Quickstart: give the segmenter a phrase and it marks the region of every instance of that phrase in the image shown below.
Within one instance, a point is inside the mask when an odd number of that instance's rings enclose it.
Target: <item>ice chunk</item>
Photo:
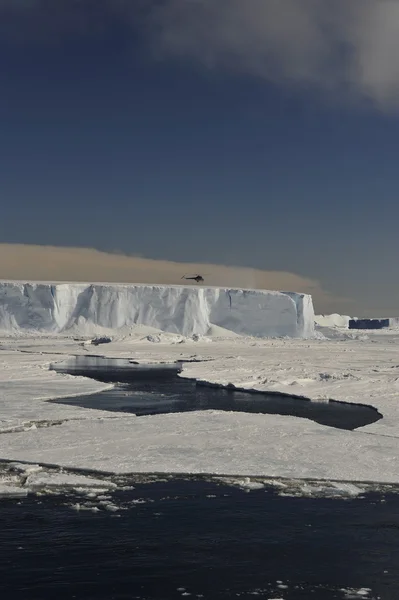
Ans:
[[[5,483],[0,483],[0,498],[6,497],[10,497],[14,498],[19,497],[24,497],[28,495],[28,490],[25,489],[14,485],[9,485]]]
[[[344,598],[348,600],[356,600],[362,598],[366,599],[367,597],[368,599],[371,592],[371,588],[358,588],[360,589],[352,588],[343,588],[340,590],[344,593]]]
[[[67,487],[71,488],[115,488],[117,484],[99,479],[95,479],[91,477],[86,476],[62,473],[54,473],[43,472],[39,473],[33,473],[28,476],[26,482],[26,486],[33,489],[44,488],[63,488]]]

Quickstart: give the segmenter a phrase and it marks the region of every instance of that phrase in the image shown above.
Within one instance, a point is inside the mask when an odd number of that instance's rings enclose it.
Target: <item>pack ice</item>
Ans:
[[[126,284],[45,283],[33,282],[27,283],[2,281],[0,285],[0,330],[10,333],[29,331],[52,333],[60,333],[78,329],[80,333],[92,332],[95,327],[115,330],[143,325],[186,336],[209,334],[214,325],[239,334],[263,337],[277,336],[310,337],[314,332],[314,314],[311,296],[300,293],[206,287]]]

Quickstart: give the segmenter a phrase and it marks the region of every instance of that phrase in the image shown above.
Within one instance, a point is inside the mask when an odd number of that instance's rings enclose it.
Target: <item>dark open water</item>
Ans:
[[[112,359],[90,356],[79,356],[74,359],[53,365],[52,368],[60,372],[91,377],[99,381],[119,383],[113,389],[90,395],[59,399],[53,402],[105,410],[134,413],[139,416],[175,412],[210,410],[239,411],[249,413],[287,415],[306,418],[327,426],[350,430],[378,421],[383,416],[373,407],[333,401],[327,402],[312,402],[307,399],[276,394],[254,393],[237,390],[199,385],[194,381],[179,377],[182,367],[181,363],[153,365],[137,365],[126,359]]]
[[[103,510],[96,513],[72,510],[69,504],[82,500],[64,496],[46,496],[0,501],[0,598],[19,600],[36,599],[47,600],[62,599],[95,600],[204,598],[208,599],[255,598],[294,600],[326,600],[350,598],[380,598],[384,600],[399,600],[399,495],[371,493],[363,499],[341,499],[281,497],[272,488],[248,492],[201,480],[170,480],[157,483],[136,485],[134,490],[114,493],[113,502],[122,508],[114,513]]]

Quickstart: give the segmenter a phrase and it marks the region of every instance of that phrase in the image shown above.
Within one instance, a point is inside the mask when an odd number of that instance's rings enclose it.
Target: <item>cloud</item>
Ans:
[[[399,107],[399,2],[394,0],[166,0],[156,6],[149,17],[152,42],[159,52],[169,55],[194,59],[211,68],[225,68],[250,74],[284,85],[310,86],[346,98],[362,97],[385,109]]]
[[[341,307],[348,309],[348,300],[337,298],[325,291],[318,281],[287,272],[265,271],[255,269],[209,264],[190,264],[105,253],[92,249],[27,245],[21,244],[0,244],[0,279],[11,280],[107,282],[182,284],[181,277],[186,274],[199,273],[204,275],[208,285],[293,291],[312,294],[316,311],[324,313],[337,312]]]
[[[277,84],[315,89],[341,100],[365,100],[384,110],[399,108],[399,0],[0,0],[0,36],[25,40],[41,38],[58,39],[61,34],[103,32],[117,21],[130,25],[135,35],[139,32],[141,37],[158,57],[177,57],[198,62],[210,68],[231,70],[263,78]]]

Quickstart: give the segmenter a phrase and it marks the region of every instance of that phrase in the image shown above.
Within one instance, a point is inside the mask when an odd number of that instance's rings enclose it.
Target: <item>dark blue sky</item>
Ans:
[[[335,293],[358,295],[380,285],[390,294],[396,285],[396,270],[391,267],[399,251],[397,224],[399,220],[398,181],[399,118],[392,112],[327,101],[310,90],[279,86],[253,74],[221,68],[207,69],[195,61],[153,56],[135,30],[112,21],[101,33],[76,34],[73,30],[59,39],[1,40],[0,55],[0,194],[1,202],[0,241],[90,247],[164,259],[218,263],[290,271],[319,279]]]

